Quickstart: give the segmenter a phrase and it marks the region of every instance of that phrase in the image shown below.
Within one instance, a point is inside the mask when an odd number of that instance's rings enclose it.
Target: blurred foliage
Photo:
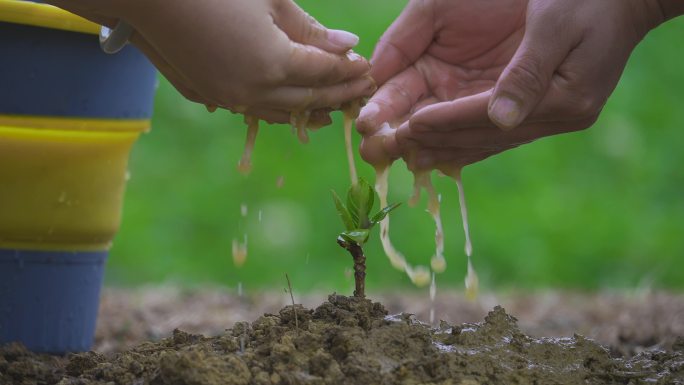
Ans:
[[[470,213],[475,265],[484,289],[511,287],[537,288],[550,287],[599,288],[652,287],[684,288],[684,132],[684,51],[680,48],[684,29],[684,18],[667,23],[649,35],[633,54],[622,80],[596,125],[591,130],[541,140],[466,168],[463,175]],[[210,115],[203,107],[186,101],[163,79],[157,97],[152,132],[142,137],[132,155],[123,222],[108,264],[107,283],[124,285],[171,281],[185,284],[216,283],[234,287],[241,281],[246,290],[267,287],[285,288],[284,273],[289,273],[296,290],[317,289],[351,293],[353,285],[349,260],[335,242],[341,226],[329,190],[344,191],[349,182],[340,113],[332,126],[313,133],[309,145],[300,145],[288,126],[262,126],[255,149],[253,173],[246,178],[236,171],[247,129],[242,119],[223,110]],[[404,1],[305,1],[299,3],[326,26],[354,31],[362,37],[358,52],[369,57],[375,42],[403,7]],[[428,264],[434,249],[434,228],[423,201],[419,207],[393,212],[391,238],[413,263]],[[462,286],[466,268],[456,186],[451,179],[435,177],[435,183],[442,196],[448,270],[438,277],[441,285]],[[373,236],[367,246],[369,291],[379,287],[411,287],[403,273],[393,270],[381,250],[379,236]],[[390,177],[390,202],[407,201],[413,181],[403,164],[396,164]],[[234,267],[230,249],[234,238],[241,240],[247,235],[249,255],[243,268]],[[373,170],[358,159],[361,176],[373,181]],[[243,203],[249,209],[246,217],[240,216]]]

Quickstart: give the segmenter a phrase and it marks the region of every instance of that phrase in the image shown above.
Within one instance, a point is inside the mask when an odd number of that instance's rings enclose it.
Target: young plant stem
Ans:
[[[296,308],[292,290],[291,282],[287,273],[285,274],[288,285],[288,290],[291,298],[293,311],[294,313],[295,323],[296,333],[299,334],[298,325],[298,321],[297,310]]]
[[[344,248],[352,255],[354,262],[354,272],[355,284],[354,297],[361,298],[365,298],[365,288],[366,266],[365,264],[366,258],[361,247],[355,242],[348,242],[339,237],[337,241],[340,246]]]

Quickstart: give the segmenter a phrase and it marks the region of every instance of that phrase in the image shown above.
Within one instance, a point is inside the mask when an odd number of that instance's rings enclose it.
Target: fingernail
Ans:
[[[520,104],[508,96],[500,96],[495,99],[490,108],[489,113],[490,118],[499,126],[504,130],[510,130],[519,124],[520,112]]]
[[[328,30],[328,40],[334,44],[341,47],[346,48],[350,48],[354,47],[358,44],[359,40],[358,36],[352,33],[346,31],[340,30]]]
[[[360,61],[364,60],[363,59],[363,57],[357,53],[350,50],[346,54],[347,59],[353,62]]]

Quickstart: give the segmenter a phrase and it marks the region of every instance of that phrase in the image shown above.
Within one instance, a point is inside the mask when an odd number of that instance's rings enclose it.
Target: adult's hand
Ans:
[[[333,108],[351,100],[370,95],[376,87],[368,75],[369,67],[367,61],[349,50],[359,42],[357,36],[344,31],[326,29],[290,0],[208,0],[196,1],[174,0],[128,0],[117,2],[98,0],[52,0],[54,4],[108,26],[113,26],[117,20],[124,20],[134,27],[133,43],[142,50],[169,81],[188,99],[211,106],[218,106],[277,122],[289,122],[291,112]]]
[[[362,133],[370,136],[384,121],[399,127],[395,137],[384,141],[384,147],[368,146],[361,151],[369,158],[383,150],[387,157],[403,155],[414,169],[439,168],[449,170],[475,162],[500,152],[545,136],[584,129],[594,123],[607,98],[614,89],[632,50],[648,31],[664,19],[657,2],[650,0],[565,1],[561,0],[510,0],[494,2],[473,2],[465,0],[433,0],[429,1],[412,1],[379,42],[372,60],[374,67],[372,73],[381,87],[362,112],[359,126]],[[410,32],[412,24],[418,27]]]

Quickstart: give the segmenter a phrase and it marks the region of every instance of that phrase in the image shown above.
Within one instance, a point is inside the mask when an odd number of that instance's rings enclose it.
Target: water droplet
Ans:
[[[252,169],[252,162],[251,160],[256,138],[258,132],[259,126],[259,121],[257,118],[246,116],[245,118],[245,122],[248,126],[248,131],[243,154],[238,164],[238,171],[244,175],[246,175],[250,173]]]
[[[407,267],[406,271],[413,284],[419,287],[427,286],[430,282],[430,278],[431,276],[429,270],[424,266],[416,266],[412,271]]]
[[[470,300],[474,300],[477,298],[479,290],[479,279],[472,265],[470,257],[468,257],[467,275],[465,279],[466,294],[466,298]]]
[[[247,234],[244,237],[244,243],[240,243],[239,239],[233,239],[232,246],[232,255],[234,264],[237,268],[243,266],[246,260],[247,256]]]
[[[430,283],[429,293],[430,299],[433,303],[436,297],[436,290],[437,292],[436,284],[435,273],[432,273],[431,284]]]

